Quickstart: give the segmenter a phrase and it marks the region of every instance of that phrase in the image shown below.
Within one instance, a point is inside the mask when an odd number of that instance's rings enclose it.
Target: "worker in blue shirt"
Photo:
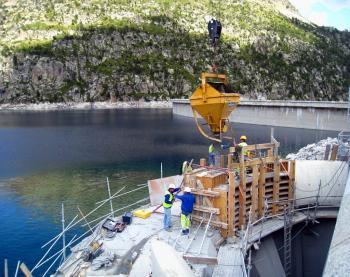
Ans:
[[[191,222],[190,217],[193,210],[193,207],[195,203],[195,198],[193,194],[192,195],[191,190],[189,187],[185,187],[183,195],[175,195],[175,198],[179,199],[182,201],[181,208],[181,218],[182,234],[184,235],[189,234],[189,229],[191,225]]]
[[[171,208],[175,200],[174,195],[174,193],[180,190],[180,188],[176,188],[174,184],[170,184],[166,193],[164,197],[163,207],[164,209],[164,218],[163,222],[164,224],[164,228],[166,231],[170,231],[171,226],[172,228],[171,221]]]

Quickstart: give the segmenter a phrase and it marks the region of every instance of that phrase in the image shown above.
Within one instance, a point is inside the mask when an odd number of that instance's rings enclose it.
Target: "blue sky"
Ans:
[[[289,0],[299,11],[302,16],[314,23],[321,26],[331,26],[341,30],[345,29],[350,30],[350,0]]]

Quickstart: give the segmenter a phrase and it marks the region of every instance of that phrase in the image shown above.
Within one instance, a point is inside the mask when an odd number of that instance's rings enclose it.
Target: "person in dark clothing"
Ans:
[[[193,194],[192,195],[191,190],[189,187],[185,187],[183,195],[175,195],[175,198],[179,199],[182,201],[181,208],[181,218],[182,234],[185,235],[189,233],[189,229],[191,225],[191,222],[190,217],[193,210],[193,207],[195,203],[195,198]]]
[[[175,199],[174,197],[174,193],[180,190],[180,188],[176,188],[174,184],[170,184],[166,193],[164,197],[163,207],[164,209],[164,218],[163,222],[164,224],[164,228],[166,231],[170,231],[171,225],[171,208]]]

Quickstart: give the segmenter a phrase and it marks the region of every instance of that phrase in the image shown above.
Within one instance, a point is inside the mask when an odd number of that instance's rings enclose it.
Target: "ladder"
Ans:
[[[291,232],[292,228],[291,209],[290,204],[284,206],[284,264],[285,276],[288,277],[292,276],[291,267]]]

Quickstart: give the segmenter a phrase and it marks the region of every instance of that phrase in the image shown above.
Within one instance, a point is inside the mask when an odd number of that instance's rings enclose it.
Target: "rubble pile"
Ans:
[[[324,160],[325,153],[326,149],[326,145],[331,144],[329,145],[339,144],[339,142],[337,138],[333,138],[327,137],[329,138],[320,141],[316,143],[310,144],[302,148],[296,153],[291,153],[286,156],[286,159],[293,160]]]

